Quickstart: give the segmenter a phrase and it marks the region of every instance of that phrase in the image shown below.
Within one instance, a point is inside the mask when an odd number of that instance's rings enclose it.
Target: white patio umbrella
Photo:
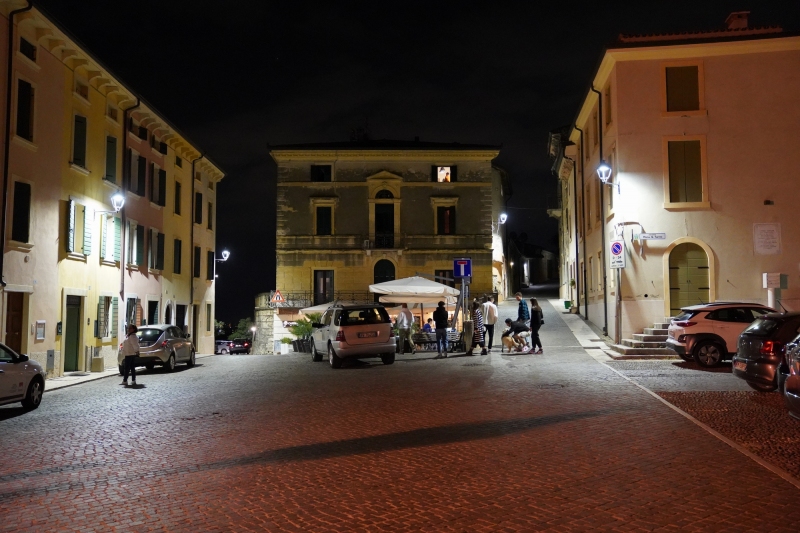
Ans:
[[[425,297],[434,298],[439,297],[440,301],[442,297],[451,296],[457,296],[461,293],[458,289],[418,276],[414,276],[406,278],[369,285],[370,292],[398,297],[406,296]],[[405,300],[406,304],[413,301]],[[420,300],[413,300],[414,303]],[[439,301],[434,299],[433,302]]]
[[[299,312],[303,314],[316,313],[323,313],[331,306],[335,303],[340,304],[349,305],[353,302],[337,301],[330,302],[306,308],[300,309]]]
[[[452,305],[456,303],[457,299],[455,296],[434,296],[414,294],[402,295],[393,295],[380,296],[379,301],[383,303],[397,303],[418,304],[431,304],[435,305],[440,301],[444,301],[446,305]]]

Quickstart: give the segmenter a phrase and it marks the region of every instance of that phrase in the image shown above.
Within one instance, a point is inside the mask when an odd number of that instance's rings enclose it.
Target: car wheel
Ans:
[[[171,372],[175,370],[175,357],[174,353],[171,353],[167,361],[164,365],[164,369],[168,372]]]
[[[395,361],[395,354],[393,353],[389,353],[381,355],[381,359],[384,365],[390,365],[394,363]]]
[[[694,350],[694,359],[700,366],[708,368],[716,366],[720,363],[723,357],[723,348],[719,343],[712,341],[701,341]]]
[[[153,370],[155,366],[155,364],[151,362],[145,364],[145,368],[148,370]]]
[[[322,360],[322,354],[317,351],[316,347],[314,342],[312,341],[311,345],[311,349],[312,361],[314,362],[318,362]]]
[[[777,386],[775,383],[767,385],[768,384],[763,384],[750,381],[747,381],[747,384],[753,389],[760,392],[771,392],[776,390]]]
[[[196,352],[192,351],[189,359],[187,362],[187,367],[190,368],[194,367],[195,365],[195,353]]]
[[[328,344],[328,357],[329,363],[332,368],[337,369],[341,367],[343,362],[341,358],[337,356],[331,344]]]
[[[679,357],[683,360],[687,362],[694,362],[694,356],[690,354],[684,353],[682,354],[678,353]]]
[[[118,366],[119,370],[119,374],[120,376],[124,376],[124,365],[121,364]]]
[[[229,351],[228,350],[223,348],[220,352],[220,354],[225,355],[229,353]]]
[[[29,385],[26,396],[22,401],[23,408],[31,410],[36,409],[40,404],[42,399],[43,389],[43,381],[38,376],[31,381]]]

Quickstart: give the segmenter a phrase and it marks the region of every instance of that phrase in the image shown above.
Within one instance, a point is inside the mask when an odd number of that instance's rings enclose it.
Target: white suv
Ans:
[[[332,368],[340,368],[344,358],[357,358],[380,357],[384,364],[389,365],[395,362],[396,341],[390,318],[385,308],[378,304],[356,304],[352,305],[334,305],[324,312],[319,323],[313,324],[312,343],[311,349],[313,361],[322,361],[320,350],[327,352],[329,363]]]
[[[678,353],[680,357],[687,361],[693,359],[702,367],[714,367],[724,359],[729,359],[731,354],[735,353],[739,336],[746,327],[759,317],[774,310],[760,304],[740,302],[718,302],[682,308],[680,314],[672,319],[668,329],[667,347]]]

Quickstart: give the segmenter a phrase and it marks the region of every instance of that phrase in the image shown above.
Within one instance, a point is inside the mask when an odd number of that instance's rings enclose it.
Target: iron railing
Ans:
[[[300,309],[317,305],[331,301],[336,301],[352,303],[374,303],[374,294],[368,291],[333,291],[332,294],[323,294],[312,291],[290,291],[282,294],[284,301],[271,304],[275,307]]]

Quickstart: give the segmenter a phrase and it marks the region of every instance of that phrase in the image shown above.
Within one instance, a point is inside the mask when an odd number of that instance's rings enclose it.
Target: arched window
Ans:
[[[375,199],[393,199],[394,197],[391,191],[389,191],[385,189],[383,189],[376,193]]]

